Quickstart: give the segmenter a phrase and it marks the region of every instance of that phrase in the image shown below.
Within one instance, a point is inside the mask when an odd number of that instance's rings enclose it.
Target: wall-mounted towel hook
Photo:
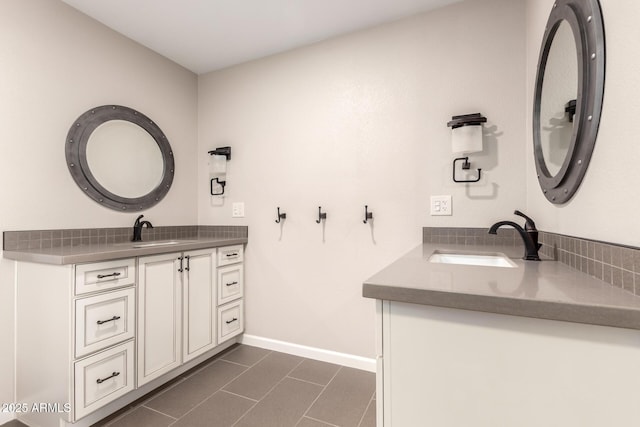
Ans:
[[[322,220],[326,220],[327,216],[326,212],[323,213],[321,210],[321,206],[319,206],[318,211],[318,220],[316,220],[316,223],[320,224]]]
[[[277,207],[277,218],[275,221],[276,223],[280,223],[282,219],[286,219],[286,213],[280,213],[280,209],[281,208]]]
[[[212,178],[210,181],[210,191],[211,195],[219,196],[220,195],[224,195],[225,188],[226,184],[226,181],[222,180],[220,180],[217,176],[216,178]],[[214,193],[214,181],[221,186],[222,190],[222,192],[218,193]]]
[[[363,222],[365,224],[367,223],[369,219],[373,219],[373,213],[368,211],[368,205],[365,205],[365,214]]]

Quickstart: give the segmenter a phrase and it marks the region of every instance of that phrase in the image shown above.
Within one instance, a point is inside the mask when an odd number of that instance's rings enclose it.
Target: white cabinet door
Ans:
[[[640,331],[634,330],[479,312],[396,302],[384,302],[383,316],[384,386],[384,427],[439,427],[443,426],[506,427],[566,426],[571,427],[640,426],[640,413],[637,403],[637,388],[640,381]]]
[[[215,326],[216,316],[216,249],[205,249],[194,251],[184,253],[183,294],[183,338],[183,361],[185,362],[215,347],[216,343],[216,330]]]
[[[156,378],[181,365],[181,327],[182,323],[181,272],[181,253],[172,253],[139,258],[138,313],[138,347],[137,362],[138,387]]]

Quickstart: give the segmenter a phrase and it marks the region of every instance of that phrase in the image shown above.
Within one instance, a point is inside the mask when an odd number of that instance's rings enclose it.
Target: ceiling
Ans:
[[[120,33],[151,49],[196,73],[201,74],[309,44],[343,34],[370,27],[461,1],[457,0],[101,0],[61,0]]]

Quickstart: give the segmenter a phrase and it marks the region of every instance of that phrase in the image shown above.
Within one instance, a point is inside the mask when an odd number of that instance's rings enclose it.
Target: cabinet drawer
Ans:
[[[217,265],[222,266],[242,262],[243,260],[243,245],[233,245],[235,246],[230,246],[218,248],[217,251],[218,261]]]
[[[75,305],[75,356],[80,357],[134,337],[135,325],[135,292],[134,287],[76,300]]]
[[[230,266],[219,268],[217,269],[218,299],[218,306],[239,298],[243,296],[243,264],[236,264]]]
[[[134,389],[134,347],[133,340],[118,346],[76,362],[74,366],[75,380],[75,394],[74,398],[75,406],[75,420],[79,419]]]
[[[84,264],[78,264],[75,268],[75,292],[77,295],[131,285],[135,284],[136,271],[134,258],[96,263]]]
[[[225,305],[218,308],[218,344],[219,344],[229,339],[242,333],[244,329],[243,305],[243,301],[239,300]]]

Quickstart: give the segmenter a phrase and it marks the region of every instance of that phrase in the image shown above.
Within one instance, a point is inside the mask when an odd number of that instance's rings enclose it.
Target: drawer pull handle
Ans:
[[[121,275],[121,273],[119,272],[115,272],[113,273],[105,275],[99,274],[97,276],[98,280],[99,279],[110,277],[116,277]]]
[[[114,316],[110,319],[106,320],[98,320],[97,323],[99,325],[113,321],[115,321],[121,318],[120,316]]]
[[[238,319],[234,317],[232,320],[229,320],[224,323],[229,324],[233,323],[233,322],[238,320]]]
[[[114,377],[116,377],[120,375],[120,372],[113,372],[111,375],[103,379],[98,379],[95,381],[99,384],[100,384]]]
[[[225,255],[227,256],[225,257],[233,257],[238,256],[238,253],[230,253]]]
[[[236,281],[234,281],[230,283],[226,283],[226,286],[231,286],[236,285],[239,283]]]

